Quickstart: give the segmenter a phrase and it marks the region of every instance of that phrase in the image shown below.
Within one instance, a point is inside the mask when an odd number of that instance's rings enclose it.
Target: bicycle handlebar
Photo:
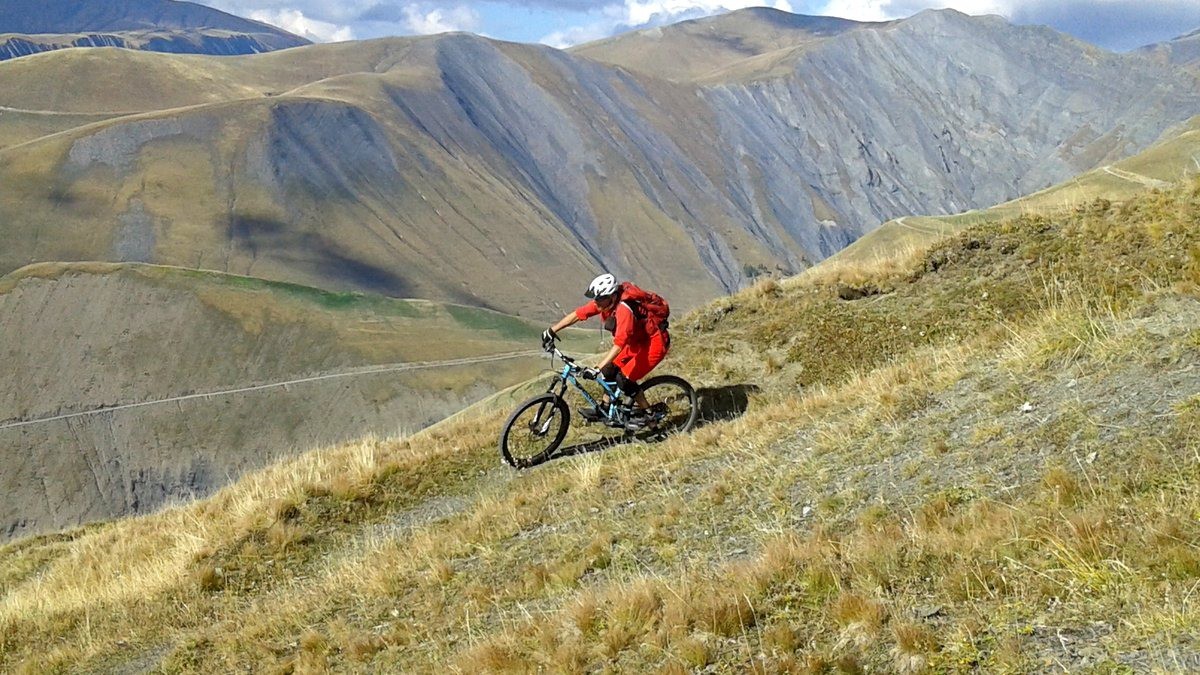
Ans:
[[[546,350],[553,356],[558,358],[571,366],[572,370],[581,370],[582,368],[575,363],[575,359],[565,354],[558,349],[557,346],[552,346],[550,350]]]

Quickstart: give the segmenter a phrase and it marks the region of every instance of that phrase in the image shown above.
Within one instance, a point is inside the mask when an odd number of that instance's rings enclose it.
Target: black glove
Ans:
[[[559,339],[556,333],[551,328],[547,328],[542,335],[542,349],[548,352],[551,351],[554,346],[554,342]]]
[[[596,380],[600,379],[602,375],[600,370],[596,368],[588,367],[581,370],[580,375],[583,379],[590,380]]]

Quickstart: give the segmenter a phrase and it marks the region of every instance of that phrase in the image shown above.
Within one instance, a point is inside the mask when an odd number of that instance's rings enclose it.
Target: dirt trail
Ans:
[[[136,408],[173,403],[196,399],[210,399],[215,397],[259,391],[333,379],[373,374],[389,373],[445,367],[479,364],[535,356],[540,353],[535,349],[501,354],[435,361],[400,363],[358,368],[345,371],[333,372],[284,381],[240,387],[120,405],[96,408],[79,412],[0,424],[0,430],[3,430]]]
[[[48,279],[31,279],[0,295],[0,358],[14,375],[0,385],[0,494],[0,539],[150,511],[164,504],[206,495],[247,471],[314,448],[338,445],[368,435],[393,438],[417,431],[513,383],[535,375],[544,366],[531,348],[534,331],[506,324],[496,329],[461,324],[452,314],[421,310],[409,318],[401,305],[326,308],[303,295],[264,292],[166,270],[89,271],[82,269]],[[364,321],[385,318],[392,324],[415,322],[395,335],[360,338],[350,330]],[[446,344],[421,346],[416,340],[424,321]],[[528,341],[505,333],[509,330],[529,332]]]
[[[1169,182],[1156,179],[1150,177],[1114,167],[1111,165],[1105,165],[1101,170],[1115,177],[1132,182],[1138,183],[1151,188],[1165,188],[1170,186]]]
[[[942,234],[938,230],[918,227],[907,223],[910,216],[904,216],[892,221],[899,226],[926,235],[937,235]]]

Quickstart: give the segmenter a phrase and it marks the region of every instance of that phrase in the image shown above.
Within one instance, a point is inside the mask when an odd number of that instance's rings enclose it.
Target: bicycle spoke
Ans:
[[[650,381],[644,391],[655,421],[648,430],[652,431],[658,436],[663,437],[689,428],[694,421],[696,413],[694,393],[686,383],[676,378],[669,377]]]
[[[508,461],[516,466],[529,466],[543,460],[558,446],[566,432],[566,426],[569,422],[562,408],[562,402],[553,398],[529,400],[513,414],[508,423],[502,437],[503,450]]]

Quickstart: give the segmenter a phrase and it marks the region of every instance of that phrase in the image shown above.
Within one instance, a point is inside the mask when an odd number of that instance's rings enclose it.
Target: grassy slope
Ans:
[[[534,355],[542,325],[477,308],[350,293],[336,293],[247,277],[158,266],[98,263],[33,265],[0,279],[0,357],[12,375],[0,378],[0,424],[201,393],[300,380],[288,386],[115,411],[0,430],[0,459],[8,468],[0,476],[0,537],[46,532],[95,520],[148,512],[186,493],[208,495],[246,472],[317,447],[345,442],[369,433],[388,435],[419,429],[495,391],[536,374],[546,363]],[[380,371],[378,366],[515,354],[523,356],[480,363]],[[573,347],[595,348],[595,334],[572,331],[568,336]]]
[[[759,64],[748,69],[766,70],[762,65],[771,53],[788,54],[798,48],[820,43],[825,38],[866,25],[846,20],[824,17],[805,17],[763,7],[736,11],[715,17],[683,22],[671,26],[637,31],[585,44],[571,49],[572,53],[658,77],[676,80],[696,80],[745,62]]]
[[[397,118],[397,100],[426,101],[443,87],[434,51],[440,38],[387,39],[342,45],[319,45],[254,56],[215,59],[111,50],[42,55],[0,64],[0,92],[21,89],[18,83],[53,80],[69,85],[22,99],[0,96],[0,105],[61,110],[147,110],[1,149],[0,181],[12,188],[0,196],[0,212],[7,213],[6,235],[22,245],[0,251],[0,268],[14,268],[31,260],[132,259],[116,250],[127,232],[135,232],[146,244],[138,260],[235,272],[335,289],[357,288],[471,304],[488,302],[475,289],[510,283],[519,289],[497,298],[497,309],[546,318],[575,295],[561,292],[594,272],[595,262],[520,183],[484,166],[503,160],[481,145],[471,163],[449,154],[428,134]],[[678,306],[695,306],[721,291],[678,222],[643,196],[634,171],[622,169],[597,185],[592,205],[597,222],[613,224],[598,240],[644,277],[646,285],[676,284]],[[498,47],[529,70],[548,91],[565,92],[575,86],[537,47],[503,44]],[[277,185],[261,164],[262,144],[288,142],[295,175]],[[346,126],[374,129],[381,135],[351,148],[359,154],[328,166]],[[763,245],[744,232],[725,235],[741,254],[756,262],[774,261]],[[333,195],[283,197],[292,180],[330,181]],[[389,163],[391,155],[413,159],[401,163],[401,176],[362,175],[366,168]],[[100,158],[82,172],[73,156],[85,145]],[[133,86],[116,87],[104,59],[113,60],[111,71]],[[715,211],[693,215],[712,222],[725,217]],[[447,268],[470,272],[466,279],[444,273]],[[662,93],[662,98],[687,98],[682,90]],[[169,132],[178,123],[187,133]]]
[[[1200,172],[1200,117],[1195,117],[1174,130],[1170,136],[1140,153],[1110,166],[1086,172],[1067,181],[1030,195],[986,209],[948,216],[908,217],[887,222],[828,259],[827,264],[866,262],[879,258],[885,258],[908,249],[923,247],[946,236],[978,223],[993,222],[1032,213],[1049,213],[1070,209],[1094,199],[1125,200],[1148,188],[1161,187]]]
[[[536,345],[541,324],[484,309],[422,300],[406,300],[358,292],[332,292],[301,285],[211,271],[133,263],[88,262],[84,263],[38,263],[0,278],[0,294],[12,292],[24,280],[54,280],[73,275],[91,276],[124,275],[144,284],[180,290],[200,296],[205,304],[244,323],[258,317],[281,321],[308,322],[333,332],[337,343],[354,345],[354,333],[370,327],[381,336],[361,353],[365,365],[403,361],[432,360],[510,351]],[[429,341],[428,335],[439,335],[439,340]],[[262,326],[247,329],[262,332]]]
[[[102,263],[42,263],[0,278],[0,304],[11,314],[2,325],[11,338],[6,358],[26,376],[0,384],[0,419],[25,418],[61,412],[290,379],[380,365],[453,359],[536,350],[541,324],[482,309],[420,300],[402,300],[361,293],[339,293],[250,277],[153,265]],[[526,358],[492,364],[486,377],[467,368],[427,371],[419,379],[437,392],[490,391],[536,371],[541,361]],[[579,331],[569,342],[572,348],[595,349],[594,333]],[[54,371],[74,372],[87,386],[59,382]],[[186,353],[174,354],[180,343],[188,345]],[[118,325],[104,325],[105,316]],[[345,383],[330,382],[335,390]]]
[[[32,112],[8,110],[0,110],[0,149],[27,142],[46,136],[89,124],[111,119],[114,115],[68,114]]]
[[[391,38],[371,41],[309,46],[264,54],[215,58],[201,55],[167,54],[115,48],[85,48],[47,52],[0,63],[0,105],[20,109],[92,114],[102,111],[134,113],[280,94],[320,80],[353,73],[382,72],[402,66],[410,52],[430,43],[430,38]],[[55,87],[30,87],[27,83],[53,81]]]
[[[755,382],[764,387],[745,414],[654,447],[633,446],[567,459],[521,475],[496,466],[496,416],[468,417],[400,442],[369,441],[312,454],[241,481],[211,499],[152,516],[15,543],[0,550],[0,667],[41,671],[160,665],[171,671],[334,668],[485,671],[684,670],[709,664],[728,671],[755,664],[769,671],[970,669],[1018,672],[1061,665],[1176,669],[1193,657],[1200,618],[1189,592],[1200,578],[1200,397],[1200,232],[1200,183],[1139,197],[1119,207],[1099,201],[1053,217],[1035,215],[976,227],[908,260],[849,271],[817,271],[782,285],[769,282],[682,319],[671,368],[705,384]],[[836,298],[838,284],[884,292],[849,303]]]

